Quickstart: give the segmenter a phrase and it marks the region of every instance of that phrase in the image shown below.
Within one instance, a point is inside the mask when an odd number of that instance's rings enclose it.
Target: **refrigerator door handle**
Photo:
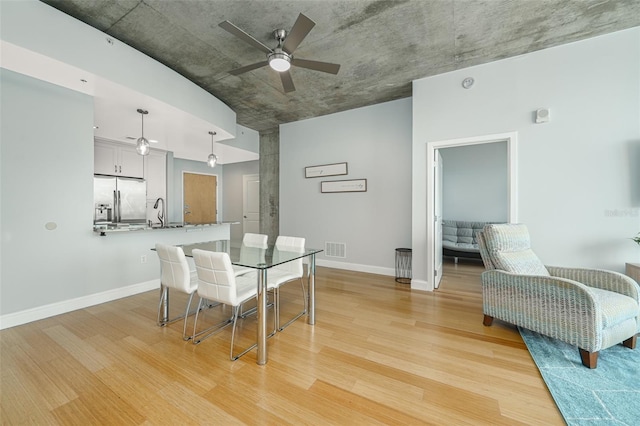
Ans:
[[[117,192],[115,189],[113,192],[113,206],[114,206],[113,210],[113,214],[114,222],[119,222],[119,209]]]
[[[121,205],[121,194],[120,190],[117,190],[118,208],[118,222],[121,222],[122,218]]]

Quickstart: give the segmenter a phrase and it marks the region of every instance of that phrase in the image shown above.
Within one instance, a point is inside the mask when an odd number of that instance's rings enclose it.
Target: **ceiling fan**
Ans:
[[[230,71],[231,75],[237,75],[269,65],[273,69],[279,72],[285,93],[295,91],[295,87],[289,70],[292,65],[312,70],[333,74],[338,74],[340,65],[331,63],[294,58],[293,53],[299,45],[315,25],[311,19],[300,13],[289,33],[282,29],[273,30],[273,36],[279,44],[273,50],[227,20],[218,25],[224,29],[252,46],[257,48],[267,54],[267,60],[244,66]]]

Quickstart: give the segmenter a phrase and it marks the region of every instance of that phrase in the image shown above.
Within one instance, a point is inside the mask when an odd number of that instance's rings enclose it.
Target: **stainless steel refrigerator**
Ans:
[[[94,204],[95,210],[94,223],[146,223],[146,181],[142,179],[98,175],[94,175]]]

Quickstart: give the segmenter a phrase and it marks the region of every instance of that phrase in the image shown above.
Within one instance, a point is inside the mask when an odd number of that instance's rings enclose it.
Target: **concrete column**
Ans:
[[[260,186],[260,233],[268,235],[268,240],[269,244],[274,244],[275,240],[279,233],[279,128],[260,132],[259,166]]]

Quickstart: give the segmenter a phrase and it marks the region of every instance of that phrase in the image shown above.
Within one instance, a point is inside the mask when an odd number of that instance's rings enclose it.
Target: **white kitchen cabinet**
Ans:
[[[100,174],[131,177],[144,178],[144,157],[139,155],[136,151],[134,146],[125,145],[107,142],[100,142],[96,141],[94,145],[94,174]]]
[[[147,221],[151,221],[152,224],[160,224],[158,213],[162,212],[166,224],[168,215],[167,206],[167,173],[166,152],[152,149],[146,157],[145,176],[147,184]],[[157,203],[158,207],[154,208],[159,197],[164,201]]]

